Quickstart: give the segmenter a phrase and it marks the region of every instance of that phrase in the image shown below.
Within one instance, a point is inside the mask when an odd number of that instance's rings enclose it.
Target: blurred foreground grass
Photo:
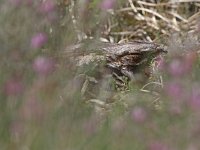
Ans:
[[[133,1],[99,0],[89,1],[47,0],[43,1],[35,0],[1,0],[0,5],[0,68],[0,150],[18,150],[42,150],[101,149],[110,150],[114,149],[163,150],[196,150],[200,149],[200,122],[199,118],[200,112],[200,98],[199,41],[199,1],[157,1]],[[161,58],[155,72],[158,77],[157,82],[149,82],[144,89],[132,88],[128,91],[113,93],[114,100],[108,102],[101,99],[84,100],[79,90],[81,85],[73,79],[78,69],[73,67],[71,57],[59,56],[68,46],[89,38],[99,39],[103,41],[116,42],[136,39],[163,42],[168,46],[169,54],[165,59]],[[101,97],[105,96],[101,93]]]

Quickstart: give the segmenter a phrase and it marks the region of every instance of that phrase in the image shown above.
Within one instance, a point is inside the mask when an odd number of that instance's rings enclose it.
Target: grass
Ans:
[[[43,2],[39,1],[11,0],[7,1],[3,0],[0,5],[0,40],[1,58],[0,65],[1,70],[0,77],[0,145],[2,150],[20,149],[40,150],[97,149],[116,149],[160,150],[175,149],[200,149],[199,140],[199,111],[200,103],[199,68],[200,64],[199,57],[199,2],[192,0],[175,2],[166,0],[157,2],[143,1],[111,1],[105,0],[83,1],[47,0]],[[88,80],[93,83],[95,78],[79,73],[79,69],[74,65],[75,59],[73,52],[69,57],[66,53],[67,47],[86,40],[86,47],[95,47],[96,43],[87,43],[88,39],[104,41],[115,43],[134,40],[145,40],[158,42],[166,45],[169,52],[165,57],[159,60],[159,67],[154,67],[154,75],[142,88],[130,83],[129,88],[123,91],[107,91],[104,82],[97,87],[90,85],[91,89],[96,92],[87,99]],[[91,75],[97,73],[91,66],[86,66]]]

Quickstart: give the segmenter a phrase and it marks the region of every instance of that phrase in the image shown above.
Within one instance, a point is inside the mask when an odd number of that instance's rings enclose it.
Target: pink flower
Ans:
[[[112,9],[113,8],[115,4],[115,0],[103,0],[101,4],[101,9],[104,10]]]
[[[12,5],[17,6],[21,5],[22,1],[20,0],[9,0],[9,1]]]
[[[198,54],[195,52],[189,52],[185,55],[184,60],[185,60],[187,69],[190,70],[194,64],[198,57],[197,58]]]
[[[155,66],[159,69],[163,69],[165,64],[164,59],[162,56],[159,56],[155,58]]]
[[[147,114],[144,108],[140,107],[136,107],[132,110],[131,114],[131,118],[134,119],[132,120],[138,123],[143,123],[147,118]]]
[[[44,57],[40,56],[36,58],[33,63],[33,68],[35,72],[39,75],[44,76],[48,75],[52,72],[53,72],[55,68],[55,64],[53,60],[47,57]]]
[[[156,141],[154,142],[152,142],[149,146],[149,150],[169,150],[169,148],[164,144],[160,142]]]
[[[189,103],[193,109],[195,109],[199,110],[200,106],[200,88],[196,87],[197,88],[193,88],[191,94],[189,101]]]
[[[32,6],[33,4],[33,0],[25,0],[25,4],[29,6]]]
[[[47,38],[46,34],[42,33],[37,33],[39,34],[34,35],[31,40],[31,44],[32,48],[40,48],[47,42]]]
[[[183,87],[178,83],[174,82],[171,82],[167,83],[167,84],[165,88],[165,91],[167,95],[171,97],[175,100],[179,100],[182,99],[184,91],[183,92]]]
[[[187,71],[187,69],[183,60],[181,59],[175,58],[177,59],[172,60],[172,61],[169,65],[169,66],[168,70],[171,75],[176,77],[184,75]]]
[[[190,52],[188,53],[182,57],[176,58],[175,57],[169,65],[168,68],[169,73],[174,76],[177,77],[178,77],[182,76],[186,74],[192,70],[193,65],[197,58],[197,56],[196,52]]]
[[[44,14],[53,12],[55,9],[55,3],[51,0],[47,0],[41,4],[40,9],[39,7],[40,12],[44,13]]]
[[[189,145],[187,149],[188,150],[199,150],[199,148],[197,147],[198,146],[193,143],[192,143],[190,144]]]
[[[11,96],[15,96],[21,94],[23,92],[24,86],[20,78],[12,78],[10,79],[5,83],[4,90],[6,94],[6,95]]]

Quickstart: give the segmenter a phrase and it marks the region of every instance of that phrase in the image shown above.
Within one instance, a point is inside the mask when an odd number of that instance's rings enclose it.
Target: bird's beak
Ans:
[[[161,46],[156,49],[159,51],[159,52],[167,54],[168,53],[167,48],[166,46]]]
[[[169,52],[167,50],[163,50],[163,53],[167,54]]]
[[[163,49],[163,53],[167,54],[168,52],[166,45]]]

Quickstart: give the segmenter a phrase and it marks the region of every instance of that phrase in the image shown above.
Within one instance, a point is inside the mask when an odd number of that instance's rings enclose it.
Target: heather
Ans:
[[[22,150],[38,150],[93,149],[109,149],[168,150],[200,150],[199,138],[200,128],[200,122],[199,118],[200,112],[199,57],[199,36],[200,32],[199,15],[200,2],[193,0],[184,1],[166,0],[159,1],[149,0],[142,1],[124,0],[96,0],[92,1],[86,0],[4,0],[0,1],[0,41],[1,57],[0,68],[0,149],[5,150],[17,149]],[[71,46],[82,42],[86,42],[84,54],[91,47],[97,47],[97,43],[90,40],[117,43],[135,40],[153,41],[165,45],[169,53],[159,57],[152,64],[154,72],[149,81],[142,86],[138,86],[133,83],[128,84],[127,88],[110,92],[104,88],[104,84],[98,85],[95,95],[88,96],[88,82],[96,82],[93,77],[98,71],[93,64],[80,69],[72,63],[75,61],[73,49],[69,51]],[[88,73],[84,81],[82,72]]]

